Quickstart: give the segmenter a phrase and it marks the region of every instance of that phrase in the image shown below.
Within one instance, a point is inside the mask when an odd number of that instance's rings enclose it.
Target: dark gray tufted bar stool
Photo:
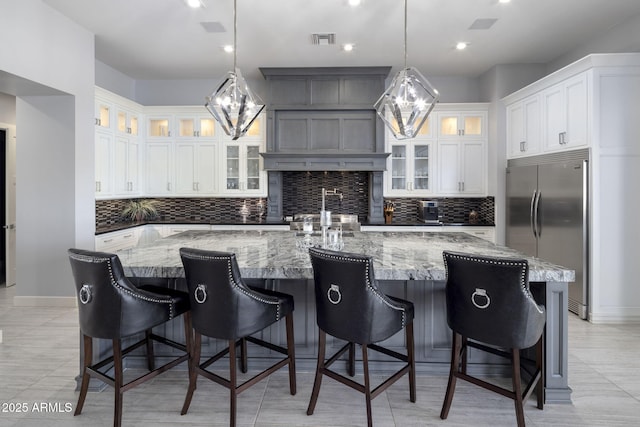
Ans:
[[[230,393],[230,426],[236,426],[236,407],[237,395],[284,366],[288,364],[290,394],[296,395],[295,360],[293,326],[294,299],[291,295],[265,289],[250,287],[243,282],[238,267],[235,254],[186,248],[180,248],[180,254],[183,262],[192,311],[195,335],[194,350],[194,369],[190,377],[189,386],[182,411],[183,415],[187,413],[196,387],[197,376],[201,375],[229,389]],[[237,382],[236,347],[240,346],[242,372],[247,372],[247,341],[283,354],[285,358],[241,384]],[[284,318],[286,323],[287,349],[251,336]],[[228,341],[228,347],[200,364],[202,335]],[[229,380],[206,369],[211,365],[229,353]]]
[[[74,415],[79,415],[82,411],[89,384],[90,376],[96,377],[114,388],[115,395],[114,412],[114,426],[121,426],[123,393],[128,390],[185,361],[189,362],[190,370],[191,324],[188,295],[184,292],[151,285],[136,287],[125,276],[117,254],[89,251],[71,248],[68,252],[77,293],[80,329],[83,339],[83,349],[84,353],[80,394]],[[147,360],[149,372],[125,384],[123,380],[123,359],[127,354],[144,345],[147,349]],[[181,344],[152,333],[152,328],[167,322],[182,314],[184,319],[186,344]],[[186,352],[184,354],[155,369],[153,349],[153,340]],[[94,338],[112,340],[113,355],[92,365]],[[145,332],[144,338],[122,349],[121,339]],[[114,371],[114,377],[109,376],[106,372],[112,364]]]
[[[413,324],[414,312],[413,303],[386,295],[379,291],[374,275],[372,258],[364,255],[311,248],[309,250],[314,274],[317,323],[319,329],[318,360],[314,385],[307,413],[312,416],[316,405],[323,375],[326,375],[352,388],[365,394],[368,425],[372,426],[371,400],[380,394],[404,375],[408,373],[410,390],[410,401],[415,403],[416,397]],[[406,363],[401,368],[373,390],[370,384],[368,358],[369,348]],[[330,369],[331,365],[349,349],[348,374],[354,376],[355,344],[360,344],[362,349],[364,384],[359,383]],[[401,354],[376,344],[394,335],[405,328],[407,355]],[[337,353],[325,361],[326,341],[327,334],[347,342]]]
[[[453,332],[453,340],[450,375],[440,418],[446,419],[452,402],[457,378],[465,380],[514,400],[518,427],[525,426],[523,405],[535,388],[537,395],[537,408],[543,409],[544,397],[543,354],[545,318],[545,309],[537,304],[529,290],[527,260],[472,255],[445,251],[443,255],[447,274],[446,291],[447,321]],[[507,389],[467,374],[467,355],[469,347],[511,359],[513,389]],[[521,358],[520,350],[535,346],[535,360]],[[521,368],[528,374],[529,380],[523,389],[521,382]]]

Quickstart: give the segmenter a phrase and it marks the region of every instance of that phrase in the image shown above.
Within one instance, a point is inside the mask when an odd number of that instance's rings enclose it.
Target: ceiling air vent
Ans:
[[[313,33],[312,36],[312,44],[317,45],[334,45],[336,37],[335,33]]]
[[[207,22],[200,22],[201,26],[205,29],[206,32],[211,33],[221,33],[226,32],[226,30],[223,25],[219,22],[215,21],[211,21]]]

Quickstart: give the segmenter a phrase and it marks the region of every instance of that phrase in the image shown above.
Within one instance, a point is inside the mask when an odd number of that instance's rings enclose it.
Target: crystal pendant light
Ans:
[[[395,75],[390,85],[374,105],[379,116],[397,139],[401,140],[415,137],[438,101],[439,93],[421,73],[415,67],[407,67],[407,0],[404,1],[404,68]]]
[[[205,107],[221,125],[225,133],[230,136],[235,140],[246,134],[246,133],[254,121],[263,110],[265,106],[259,97],[251,91],[236,64],[236,30],[237,26],[236,9],[237,0],[234,0],[234,43],[233,47],[234,63],[234,67],[233,71],[229,71],[219,84],[216,90],[210,95],[206,97]]]

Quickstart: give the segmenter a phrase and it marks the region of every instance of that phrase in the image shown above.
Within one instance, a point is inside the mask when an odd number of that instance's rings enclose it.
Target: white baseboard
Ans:
[[[77,306],[77,301],[76,297],[66,297],[44,296],[14,296],[13,301],[14,306],[26,307],[27,306],[50,307],[67,307],[72,308]]]
[[[589,322],[596,324],[640,324],[640,313],[637,312],[637,310],[629,310],[625,312],[622,310],[619,312],[611,312],[589,313]]]

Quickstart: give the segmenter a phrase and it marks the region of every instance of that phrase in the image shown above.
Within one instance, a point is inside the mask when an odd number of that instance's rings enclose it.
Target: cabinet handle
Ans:
[[[97,181],[95,183],[95,191],[98,192],[100,191],[100,183],[101,182]]]
[[[463,191],[465,191],[465,186],[464,184],[466,183],[462,182],[461,183],[461,191],[465,192]]]
[[[526,150],[526,141],[521,141],[520,144],[520,150],[521,152],[525,152]]]
[[[108,243],[113,241],[113,239],[105,239],[104,238],[103,243]]]
[[[560,132],[559,135],[559,144],[561,145],[565,145],[567,142],[566,136],[566,132]]]
[[[171,191],[171,183],[169,182],[167,182],[167,191]]]

